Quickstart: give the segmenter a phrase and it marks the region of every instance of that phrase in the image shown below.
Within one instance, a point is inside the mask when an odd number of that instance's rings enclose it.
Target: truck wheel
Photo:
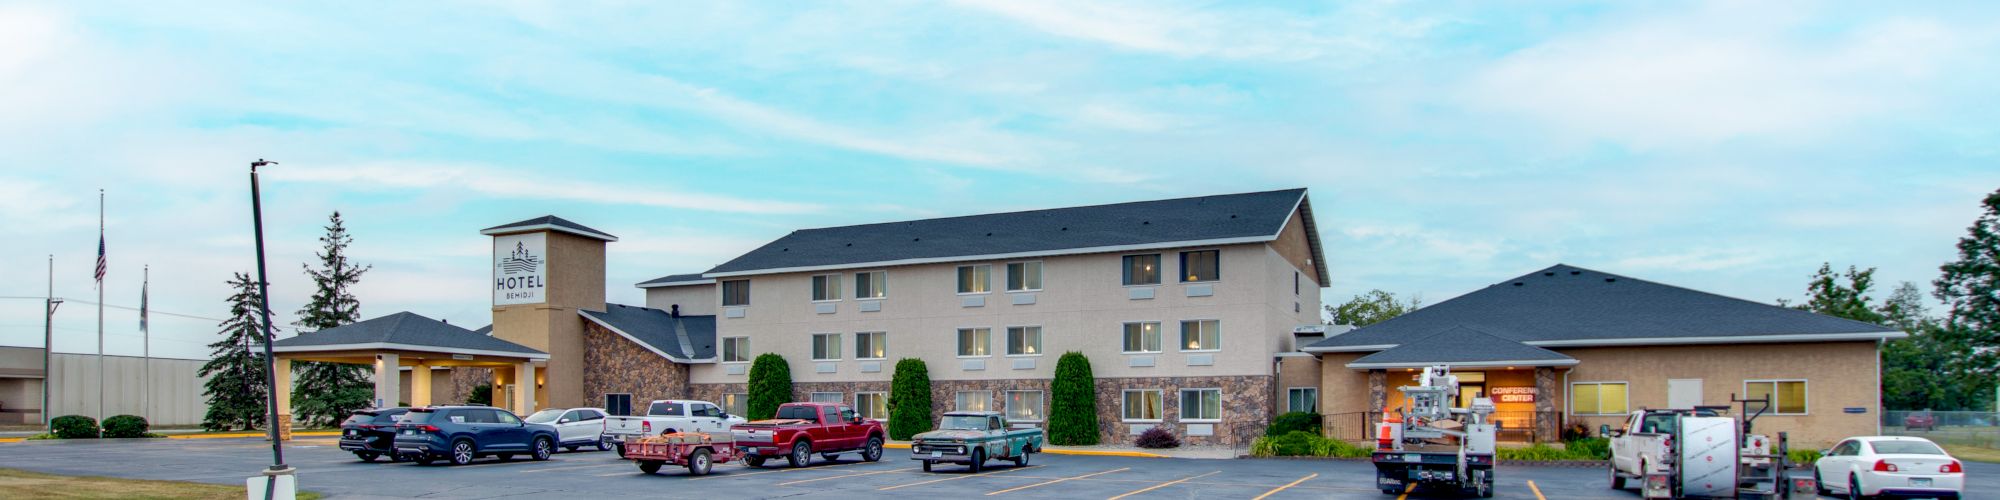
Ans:
[[[1490,498],[1494,496],[1493,480],[1490,476],[1478,483],[1478,496],[1484,498]]]
[[[806,467],[810,462],[810,442],[803,440],[798,440],[793,446],[791,452],[787,457],[788,465],[794,468]]]
[[[611,448],[610,442],[608,438],[600,437],[595,444],[598,451],[605,451]],[[621,455],[622,458],[622,452]]]
[[[975,448],[970,456],[969,467],[971,472],[975,474],[982,472],[984,468],[984,463],[986,459],[984,452],[982,448]]]
[[[710,451],[706,449],[698,449],[687,460],[689,473],[696,476],[705,475],[709,473],[712,467],[711,456]]]
[[[1024,447],[1017,456],[1013,457],[1013,462],[1016,467],[1024,467],[1028,465],[1030,460],[1030,452]]]
[[[869,462],[874,462],[879,461],[883,453],[882,439],[879,437],[870,437],[861,455],[863,460]]]
[[[1625,479],[1614,466],[1607,466],[1610,477],[1609,483],[1611,489],[1618,490],[1622,490],[1626,488],[1626,483]]]
[[[931,472],[933,467],[933,462],[927,460],[922,462],[922,470],[925,472]]]
[[[751,467],[763,467],[765,463],[766,459],[765,457],[756,455],[751,455],[746,457],[745,458],[745,464]]]
[[[531,456],[534,461],[544,461],[549,460],[553,453],[554,446],[549,438],[539,438],[534,441]]]
[[[472,441],[461,439],[453,443],[450,460],[453,465],[465,465],[470,463],[475,456],[475,451]]]
[[[639,461],[639,469],[645,474],[655,474],[662,468],[663,462],[654,460]]]
[[[365,462],[375,462],[379,456],[379,454],[372,452],[356,452],[355,455],[361,460]]]
[[[627,453],[626,448],[624,444],[620,443],[615,445],[615,449],[617,454],[620,458],[627,458]]]

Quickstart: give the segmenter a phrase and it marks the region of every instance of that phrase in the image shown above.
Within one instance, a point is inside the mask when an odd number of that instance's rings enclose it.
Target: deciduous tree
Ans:
[[[1337,305],[1329,305],[1324,307],[1330,317],[1329,324],[1350,325],[1359,328],[1390,319],[1415,310],[1421,307],[1421,297],[1414,297],[1406,303],[1399,301],[1393,293],[1377,289],[1354,297],[1347,302]]]
[[[1989,376],[1996,375],[1996,350],[2000,350],[2000,191],[1996,191],[1983,199],[1983,213],[1977,218],[1957,244],[1957,259],[1940,266],[1941,276],[1933,282],[1936,297],[1950,307],[1947,316],[1948,330],[1963,335],[1973,349],[1974,355],[1971,361],[1979,371]]]

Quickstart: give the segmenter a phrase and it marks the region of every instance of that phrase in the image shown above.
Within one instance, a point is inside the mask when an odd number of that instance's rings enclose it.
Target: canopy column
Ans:
[[[278,410],[277,426],[280,440],[291,440],[292,431],[292,359],[280,356],[274,360],[274,383],[276,402]]]
[[[432,406],[432,369],[430,365],[420,362],[412,367],[411,387],[411,400],[407,402],[414,407]]]
[[[516,414],[525,416],[533,413],[535,409],[535,368],[532,362],[522,362],[516,364],[513,377],[515,392],[512,399],[512,409]]]
[[[375,378],[375,393],[372,407],[383,408],[397,406],[400,398],[400,355],[393,353],[382,353],[376,355],[374,364]]]

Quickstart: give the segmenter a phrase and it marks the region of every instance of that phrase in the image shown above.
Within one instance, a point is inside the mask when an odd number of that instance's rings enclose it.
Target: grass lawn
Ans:
[[[0,498],[17,499],[113,499],[137,498],[158,499],[241,499],[246,493],[243,486],[167,481],[159,481],[51,475],[10,469],[0,469]],[[300,491],[298,499],[318,499],[318,494]]]
[[[1992,463],[2000,463],[2000,450],[1989,448],[1961,445],[1947,444],[1940,443],[1953,457],[1968,461]]]

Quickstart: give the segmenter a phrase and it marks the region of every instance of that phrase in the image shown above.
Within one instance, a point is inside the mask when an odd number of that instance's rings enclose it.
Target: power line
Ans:
[[[149,308],[145,311],[150,315],[153,314],[208,321],[223,322],[228,320],[220,318],[215,318],[163,311],[156,309]],[[75,303],[87,305],[99,305],[93,301],[60,297],[54,297],[66,303]],[[106,303],[103,307],[138,312],[140,308]],[[49,297],[33,296],[0,296],[0,299],[21,299],[44,300]],[[274,324],[273,328],[278,330],[289,329],[295,333],[301,332],[297,327],[279,326]]]

